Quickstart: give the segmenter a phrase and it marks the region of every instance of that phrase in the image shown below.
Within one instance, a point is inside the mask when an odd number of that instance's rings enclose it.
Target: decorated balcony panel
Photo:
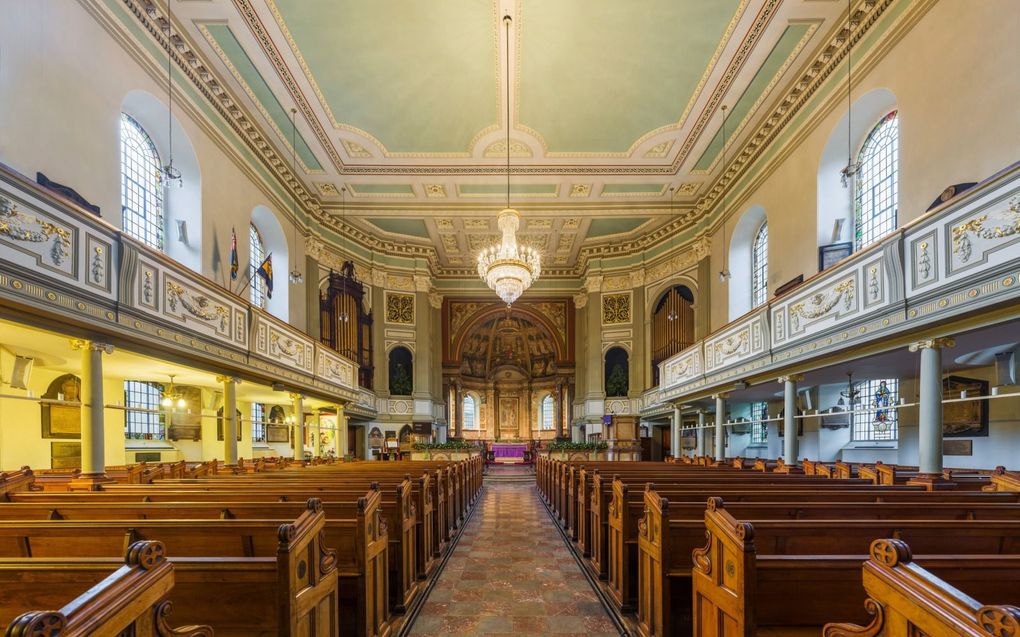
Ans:
[[[8,175],[0,173],[0,262],[5,266],[0,274],[5,277],[4,286],[42,302],[75,312],[84,312],[109,319],[108,312],[87,302],[87,296],[112,305],[118,294],[115,268],[118,261],[116,232],[93,215],[69,215],[47,198],[29,188],[20,188],[19,180],[8,180]]]
[[[1016,295],[1020,286],[1020,167],[1015,166],[975,189],[978,193],[964,195],[960,201],[949,204],[906,230],[904,250],[908,266],[905,273],[909,320],[919,320],[970,311]]]
[[[893,235],[880,244],[839,265],[793,293],[770,304],[772,335],[772,352],[775,363],[847,346],[880,332],[895,329],[904,321],[900,235]]]
[[[702,343],[697,343],[660,364],[660,376],[664,381],[664,386],[672,386],[686,384],[702,376],[704,372]]]
[[[302,374],[315,375],[315,356],[316,344],[311,338],[287,324],[264,312],[253,308],[252,313],[252,327],[251,354],[260,358],[271,364]]]
[[[126,238],[122,238],[123,257],[120,270],[122,284],[120,299],[122,308],[138,314],[140,318],[147,318],[195,333],[224,346],[246,350],[248,345],[248,306],[214,284],[171,260],[153,252]],[[127,317],[123,317],[129,323],[133,322]],[[141,324],[133,326],[141,329]]]
[[[315,366],[315,375],[322,380],[346,387],[352,387],[356,385],[356,372],[354,363],[342,357],[332,350],[321,345],[316,345],[315,352],[316,361]],[[359,399],[362,393],[359,392]]]
[[[604,399],[603,414],[622,415],[633,415],[639,413],[640,409],[640,399],[632,399],[625,397],[613,397]]]
[[[761,367],[769,363],[768,354],[770,350],[767,308],[763,308],[736,321],[717,333],[710,336],[704,341],[704,375],[722,379]],[[678,356],[665,362],[670,364],[684,356],[687,352],[681,352]]]

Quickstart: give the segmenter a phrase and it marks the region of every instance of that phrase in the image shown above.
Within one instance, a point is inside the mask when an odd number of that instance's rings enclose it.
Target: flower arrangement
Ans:
[[[560,442],[555,442],[549,445],[547,449],[552,452],[570,452],[577,451],[600,452],[608,449],[608,444],[605,442],[571,442],[564,441]]]
[[[429,451],[436,450],[459,451],[465,451],[478,449],[476,445],[469,442],[458,440],[454,440],[443,443],[416,443],[412,446],[414,451]]]

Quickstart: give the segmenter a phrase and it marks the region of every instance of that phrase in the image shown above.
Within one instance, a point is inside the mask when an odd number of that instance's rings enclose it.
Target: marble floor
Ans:
[[[618,632],[559,534],[540,499],[534,483],[503,483],[487,480],[482,497],[461,538],[408,634],[420,637],[436,635],[537,635],[619,637]]]

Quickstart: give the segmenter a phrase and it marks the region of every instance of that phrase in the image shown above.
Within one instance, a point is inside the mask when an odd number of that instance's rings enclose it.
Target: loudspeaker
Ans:
[[[10,387],[18,389],[28,389],[28,386],[34,362],[33,358],[21,356],[16,356],[14,362],[10,382]]]
[[[178,238],[179,242],[186,244],[188,243],[187,229],[186,220],[177,220],[176,223],[177,224]]]
[[[1000,352],[995,354],[995,362],[996,380],[995,384],[999,386],[1016,384],[1016,358],[1015,351]]]

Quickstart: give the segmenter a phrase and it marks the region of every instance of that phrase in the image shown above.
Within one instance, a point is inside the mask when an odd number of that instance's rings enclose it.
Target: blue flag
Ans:
[[[272,254],[270,253],[265,259],[256,271],[256,275],[262,278],[266,285],[268,298],[272,298],[273,284]]]
[[[232,233],[230,253],[230,258],[231,268],[230,272],[231,280],[236,280],[238,275],[239,265],[239,261],[237,249],[237,240],[235,231],[232,227]]]

